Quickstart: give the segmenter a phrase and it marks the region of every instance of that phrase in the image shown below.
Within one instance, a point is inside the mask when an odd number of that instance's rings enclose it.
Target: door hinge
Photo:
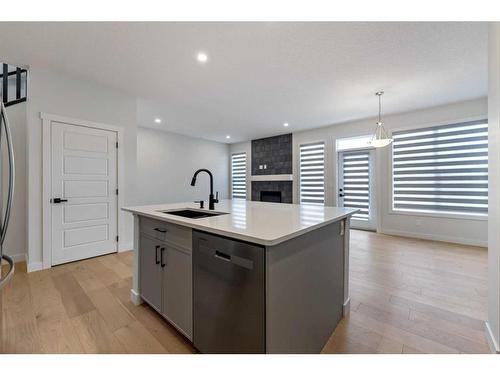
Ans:
[[[115,191],[116,195],[120,194],[119,193],[118,187]]]
[[[119,236],[116,236],[116,242],[119,242]]]
[[[118,150],[119,145],[118,147],[118,142],[116,142],[115,145]]]

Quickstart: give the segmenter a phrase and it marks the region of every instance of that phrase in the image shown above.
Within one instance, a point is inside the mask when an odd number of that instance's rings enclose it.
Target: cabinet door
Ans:
[[[160,254],[162,245],[157,241],[141,234],[140,239],[140,293],[142,298],[158,311],[161,311],[161,304],[162,270],[160,263]]]
[[[163,276],[163,313],[166,318],[179,329],[189,338],[192,339],[192,258],[190,253],[185,250],[181,250],[167,244],[166,259],[166,265]]]

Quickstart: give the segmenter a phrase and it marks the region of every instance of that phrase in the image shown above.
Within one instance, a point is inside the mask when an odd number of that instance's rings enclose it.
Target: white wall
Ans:
[[[214,193],[219,190],[219,199],[228,198],[228,179],[229,175],[228,164],[229,146],[226,144],[207,141],[180,135],[173,133],[139,127],[137,134],[137,179],[138,183],[136,199],[139,205],[148,204],[204,200],[208,208],[209,178],[204,172],[198,175],[196,187],[190,187],[191,177],[197,169],[206,168],[212,172],[214,177]]]
[[[491,348],[500,353],[499,342],[500,344],[500,229],[500,157],[500,23],[490,23],[489,44],[489,101],[488,105],[489,117],[489,213],[488,262],[488,328],[487,332]]]
[[[455,219],[422,215],[395,214],[390,212],[391,206],[391,176],[390,159],[391,147],[376,150],[376,160],[375,173],[377,178],[376,191],[378,214],[378,230],[383,233],[432,239],[485,246],[487,242],[487,219],[478,220],[474,219]],[[298,163],[299,145],[317,141],[326,141],[326,169],[325,173],[326,205],[336,205],[336,171],[337,159],[335,149],[335,140],[340,138],[371,134],[375,128],[375,118],[356,121],[317,128],[312,130],[293,133],[294,161],[293,165],[294,181],[294,203],[298,202],[299,193],[298,176]],[[436,125],[448,122],[461,121],[483,118],[487,118],[487,98],[479,99],[384,117],[384,123],[388,131],[415,128]],[[232,145],[230,149],[231,153],[241,149],[249,148],[249,142]]]
[[[15,164],[15,189],[10,221],[4,244],[4,253],[12,256],[16,262],[25,259],[26,249],[26,128],[26,103],[21,103],[7,107],[7,114],[10,125],[13,144]],[[7,157],[4,134],[2,132],[3,156],[2,183],[3,187],[4,203],[6,199],[8,190],[7,161]]]
[[[29,87],[27,113],[28,139],[27,153],[28,165],[27,171],[28,175],[28,229],[27,240],[29,264],[31,269],[40,267],[42,259],[42,132],[40,114],[42,112],[119,126],[124,129],[125,165],[125,186],[120,186],[126,205],[134,204],[135,177],[136,163],[136,101],[134,97],[107,87],[59,72],[43,70],[31,65],[29,75]],[[128,247],[132,246],[133,224],[131,215],[123,213],[120,246]]]

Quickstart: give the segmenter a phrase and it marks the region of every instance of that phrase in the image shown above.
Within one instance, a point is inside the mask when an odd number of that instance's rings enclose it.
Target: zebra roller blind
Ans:
[[[300,146],[300,203],[315,204],[319,204],[324,205],[325,201],[324,174],[324,157],[325,145],[322,143],[309,144]]]
[[[488,209],[488,127],[487,120],[481,120],[393,133],[393,209],[398,210],[454,214],[487,215]]]
[[[247,191],[246,182],[246,153],[238,153],[232,155],[231,162],[232,189],[232,198],[241,198],[246,199],[246,189]]]
[[[365,151],[345,152],[342,155],[343,187],[343,205],[347,208],[359,209],[360,211],[352,216],[353,219],[364,221],[368,221],[370,217],[370,150]]]

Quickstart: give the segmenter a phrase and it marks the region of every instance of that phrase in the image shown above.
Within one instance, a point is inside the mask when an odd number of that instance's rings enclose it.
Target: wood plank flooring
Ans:
[[[351,291],[351,314],[341,322],[324,348],[322,353],[490,353],[483,328],[487,313],[487,249],[439,242],[389,236],[363,231],[351,231],[350,285]]]
[[[482,248],[389,236],[353,230],[351,234],[351,314],[341,322],[324,348],[322,353],[489,353],[484,331],[487,306],[487,250]],[[132,270],[132,251],[75,262],[28,274],[24,263],[19,263],[11,283],[0,294],[0,353],[195,353],[195,348],[147,305],[135,306],[129,301]]]

